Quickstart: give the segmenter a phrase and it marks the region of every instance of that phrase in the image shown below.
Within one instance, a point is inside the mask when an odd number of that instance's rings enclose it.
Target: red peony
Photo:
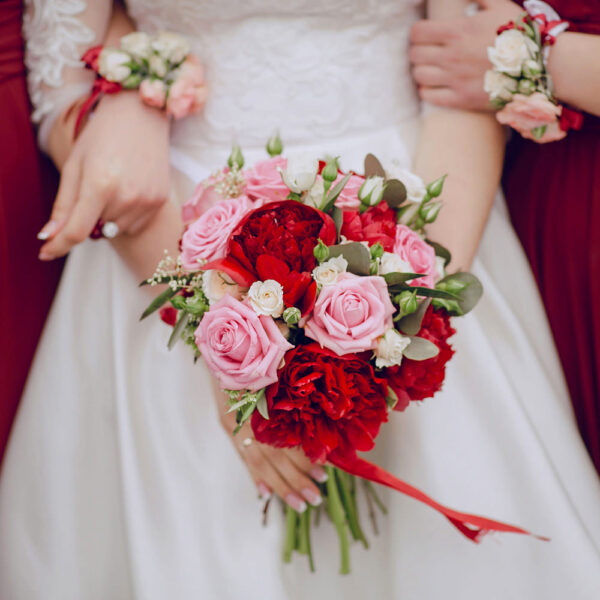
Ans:
[[[429,340],[437,345],[440,349],[439,354],[431,359],[420,361],[416,361],[404,358],[400,366],[386,368],[385,373],[389,385],[395,392],[399,399],[395,409],[401,411],[405,409],[411,400],[421,400],[431,397],[440,390],[445,378],[445,366],[455,352],[447,341],[455,332],[450,323],[450,318],[445,310],[435,310],[430,306],[426,312],[418,336]]]
[[[289,350],[285,357],[285,365],[279,372],[279,381],[268,387],[266,391],[269,419],[265,419],[255,410],[252,419],[252,427],[257,441],[277,447],[291,447],[300,446],[312,461],[324,461],[333,450],[347,454],[372,449],[382,423],[387,421],[387,385],[385,380],[377,377],[370,363],[353,354],[341,356],[320,347],[316,342]]]
[[[304,315],[310,311],[316,297],[316,284],[310,275],[317,264],[313,254],[313,250],[319,238],[327,245],[335,244],[337,237],[334,221],[328,215],[314,208],[295,201],[272,202],[254,210],[244,218],[231,237],[226,258],[205,265],[204,269],[217,269],[225,272],[240,285],[249,286],[256,280],[274,279],[283,286],[285,306],[298,306]]]
[[[378,242],[382,245],[385,251],[393,252],[396,230],[396,213],[384,202],[380,202],[377,206],[369,208],[367,211],[361,214],[357,211],[346,211],[343,215],[343,223],[341,232],[347,239],[360,242],[365,241],[372,245]]]

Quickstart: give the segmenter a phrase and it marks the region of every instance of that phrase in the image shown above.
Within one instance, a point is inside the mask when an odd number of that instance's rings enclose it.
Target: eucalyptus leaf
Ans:
[[[264,392],[260,395],[256,403],[256,408],[261,416],[265,419],[269,421],[269,416],[266,396]]]
[[[335,201],[338,197],[351,177],[351,173],[348,173],[329,191],[326,198],[324,203],[320,208],[320,210],[327,213],[333,208]]]
[[[417,295],[422,296],[433,298],[439,298],[452,300],[453,299],[458,299],[458,296],[449,292],[441,290],[418,286],[411,286],[411,290],[412,289],[417,291]]]
[[[480,299],[483,293],[483,286],[477,277],[470,273],[464,272],[458,272],[447,276],[439,282],[444,283],[450,281],[458,281],[466,286],[461,291],[454,295],[453,294],[451,299],[456,300],[463,314],[466,314],[473,309]]]
[[[168,349],[171,350],[174,346],[176,342],[180,339],[183,332],[187,324],[191,317],[190,313],[182,311],[180,315],[178,320],[173,329],[170,337],[167,344]]]
[[[380,162],[373,154],[370,153],[366,155],[364,162],[364,172],[365,178],[373,176],[379,176],[385,179],[387,175],[383,167]]]
[[[352,243],[334,245],[329,247],[330,257],[342,256],[347,260],[348,264],[347,270],[352,273],[359,275],[369,275],[371,259],[369,250],[362,244],[358,242],[350,242]]]
[[[144,319],[164,305],[169,299],[175,295],[176,291],[169,287],[156,297],[154,299],[141,315],[140,320]]]
[[[337,234],[339,240],[341,230],[343,223],[343,212],[339,207],[334,206],[330,213],[336,227]]]
[[[444,259],[444,266],[446,266],[450,263],[451,259],[451,254],[449,250],[440,244],[436,242],[426,239],[426,241],[434,250],[436,255]]]
[[[395,209],[401,206],[406,201],[407,195],[407,191],[405,185],[397,179],[391,179],[386,182],[382,200],[386,202],[390,207]]]
[[[416,311],[402,318],[398,323],[398,327],[404,334],[412,336],[417,335],[421,328],[422,322],[427,309],[431,303],[431,299],[428,298],[421,302]]]
[[[425,276],[424,274],[410,273],[393,272],[382,275],[385,279],[388,286],[393,286],[405,283],[414,279],[420,278]]]
[[[386,402],[389,409],[392,410],[397,404],[399,400],[398,396],[397,395],[390,385],[388,385],[388,394],[386,397]]]
[[[432,358],[438,355],[440,350],[437,345],[430,341],[420,337],[411,337],[411,343],[404,349],[403,353],[405,357],[411,360],[420,361]]]

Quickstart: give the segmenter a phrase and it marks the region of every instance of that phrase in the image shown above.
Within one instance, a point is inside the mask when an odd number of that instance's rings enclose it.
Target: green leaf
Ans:
[[[268,410],[267,401],[264,389],[263,389],[257,400],[256,404],[256,408],[261,416],[266,420],[269,420],[269,415]]]
[[[386,402],[389,409],[392,410],[397,405],[398,401],[399,400],[397,395],[390,385],[388,385],[388,394],[386,397]]]
[[[412,289],[417,291],[417,295],[422,296],[433,298],[439,298],[451,300],[454,299],[458,299],[457,295],[441,290],[433,289],[425,287],[415,286],[411,286],[411,290]]]
[[[387,175],[386,174],[384,169],[380,162],[373,154],[370,153],[365,156],[364,162],[364,172],[365,178],[373,176],[379,176],[385,179]]]
[[[438,355],[440,350],[438,346],[432,342],[423,338],[417,337],[411,337],[411,343],[404,349],[403,354],[407,359],[418,361],[426,360],[434,357]]]
[[[425,313],[431,303],[431,299],[423,300],[416,311],[402,318],[398,323],[398,327],[405,335],[416,336],[420,330]]]
[[[333,206],[330,214],[333,220],[336,227],[337,235],[339,240],[341,230],[343,223],[343,211],[339,207]]]
[[[393,272],[382,275],[385,279],[388,286],[392,286],[396,285],[403,284],[414,279],[420,278],[425,276],[424,274],[410,273]]]
[[[544,135],[545,134],[547,129],[547,125],[543,125],[543,126],[536,127],[531,130],[531,133],[534,139],[537,140],[541,139]]]
[[[462,290],[450,298],[456,300],[463,314],[466,314],[473,309],[480,299],[483,293],[483,286],[477,277],[471,273],[463,272],[458,272],[447,276],[438,283],[445,283],[453,281],[457,281],[461,283],[465,286]]]
[[[359,275],[369,275],[370,271],[370,252],[364,245],[358,242],[350,242],[352,243],[334,245],[329,247],[330,257],[342,256],[347,260],[348,264],[347,270],[352,273]]]
[[[188,322],[191,317],[190,313],[182,311],[172,331],[167,346],[170,351],[174,346],[176,342],[180,339],[183,332]]]
[[[444,266],[446,266],[450,263],[451,259],[451,254],[449,250],[440,244],[431,240],[427,239],[425,241],[432,247],[433,247],[436,255],[444,259]]]
[[[327,213],[332,209],[336,200],[351,177],[351,173],[348,173],[330,190],[323,204],[320,208],[321,211]]]
[[[401,206],[405,201],[407,197],[407,193],[405,185],[400,181],[396,179],[391,179],[386,182],[383,194],[382,200],[386,202],[390,207],[395,209]]]
[[[153,284],[151,283],[161,284],[165,284],[169,282],[173,279],[173,277],[169,275],[154,279],[153,278],[144,280],[140,283],[138,287],[141,287],[145,286]]]
[[[175,295],[176,291],[169,287],[156,297],[154,299],[141,315],[140,321],[144,319],[164,305],[169,299]]]

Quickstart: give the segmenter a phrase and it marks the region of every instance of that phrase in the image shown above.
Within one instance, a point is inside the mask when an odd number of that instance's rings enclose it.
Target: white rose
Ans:
[[[376,205],[380,200],[383,194],[385,181],[382,176],[373,176],[366,179],[359,190],[358,197],[360,199],[361,203],[372,206]]]
[[[135,58],[139,60],[149,58],[152,52],[150,36],[143,32],[133,32],[121,38],[121,49]]]
[[[494,47],[489,47],[487,51],[489,59],[498,71],[514,76],[518,76],[521,74],[522,66],[525,61],[534,57],[537,51],[537,47],[534,41],[521,32],[515,29],[510,29],[502,32],[496,39]]]
[[[348,262],[344,257],[339,256],[330,259],[322,263],[313,270],[312,275],[317,284],[321,286],[325,286],[332,285],[336,283],[339,275],[347,270]]]
[[[517,91],[517,80],[514,79],[502,73],[493,70],[489,70],[485,72],[484,81],[484,91],[489,94],[491,99],[499,98],[499,99],[508,101],[512,99],[512,94]]]
[[[252,284],[248,293],[248,297],[250,304],[258,315],[270,316],[276,318],[280,317],[284,310],[283,293],[283,289],[280,283],[274,280],[266,280],[265,282],[257,281]]]
[[[396,272],[403,273],[412,273],[413,269],[409,263],[401,259],[396,253],[385,252],[380,259],[379,268],[379,274],[383,275]]]
[[[202,290],[209,301],[210,306],[221,300],[227,293],[238,300],[241,300],[243,289],[224,273],[216,270],[208,270],[203,273],[202,280]]]
[[[321,204],[323,199],[324,189],[324,182],[322,178],[317,178],[312,186],[306,195],[303,199],[303,202],[308,205],[318,208]]]
[[[178,34],[169,32],[160,32],[151,43],[152,47],[160,56],[163,60],[168,61],[172,64],[180,64],[190,52],[190,47],[186,38]]]
[[[410,338],[402,335],[395,329],[391,328],[378,340],[378,344],[375,351],[376,359],[376,367],[380,368],[389,367],[401,364],[404,351],[411,342]]]
[[[423,199],[426,193],[426,187],[423,181],[420,177],[406,169],[400,167],[396,165],[392,165],[392,168],[385,170],[389,178],[397,179],[403,183],[407,192],[407,199],[412,203],[420,203]]]
[[[159,78],[164,78],[166,75],[168,70],[166,61],[159,55],[153,54],[149,60],[149,65],[151,73],[155,76]]]
[[[123,51],[110,48],[105,48],[100,52],[99,59],[99,71],[101,76],[110,81],[122,83],[131,74],[131,70],[128,65],[131,61],[130,55]]]
[[[280,171],[283,181],[291,191],[298,194],[308,190],[312,187],[315,182],[319,166],[318,160],[314,159],[307,155],[301,155],[289,158],[288,157],[286,169]]]

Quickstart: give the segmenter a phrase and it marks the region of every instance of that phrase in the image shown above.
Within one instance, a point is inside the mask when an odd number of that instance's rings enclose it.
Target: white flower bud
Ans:
[[[318,285],[323,286],[334,285],[337,281],[339,275],[347,270],[348,262],[344,257],[340,256],[329,259],[322,263],[313,270],[312,275]]]
[[[542,69],[540,63],[535,60],[531,59],[524,62],[522,69],[523,69],[523,74],[527,77],[533,78],[538,77],[541,73]]]
[[[374,206],[379,203],[383,195],[385,181],[382,176],[373,176],[366,179],[359,190],[358,197],[362,204],[368,206]]]
[[[324,181],[321,177],[317,177],[314,183],[303,198],[304,204],[314,207],[318,208],[321,204],[323,200],[324,190]]]
[[[159,78],[164,78],[166,75],[168,70],[166,61],[160,56],[154,53],[149,60],[149,66],[151,73],[155,76]]]
[[[152,47],[164,61],[169,61],[172,65],[181,63],[190,52],[190,47],[186,38],[178,34],[170,32],[160,32],[152,42]]]
[[[443,257],[437,256],[435,257],[436,271],[436,278],[435,276],[436,281],[442,279],[446,276],[445,265],[445,260]]]
[[[283,293],[283,289],[280,283],[274,280],[263,281],[257,281],[252,284],[248,293],[248,297],[250,304],[257,314],[277,318],[281,316],[284,310]]]
[[[286,169],[280,170],[283,181],[291,191],[298,194],[308,190],[312,187],[315,182],[319,166],[318,160],[306,155],[300,155],[294,157],[288,158]]]
[[[492,100],[497,98],[506,101],[510,101],[513,93],[516,93],[517,89],[517,80],[514,79],[502,73],[493,70],[489,70],[485,72],[484,81],[484,91],[489,94]]]
[[[121,83],[127,79],[131,73],[129,65],[131,58],[129,54],[123,51],[110,48],[103,48],[100,53],[98,66],[100,75],[109,81]]]
[[[122,50],[128,53],[137,60],[148,59],[152,53],[151,40],[149,35],[143,32],[133,32],[121,38],[120,46]]]
[[[223,298],[227,293],[238,300],[242,298],[243,289],[224,273],[216,270],[206,270],[202,276],[202,291],[208,300],[210,305],[214,304]]]
[[[376,359],[376,368],[390,367],[401,364],[404,351],[411,342],[410,337],[404,336],[395,329],[391,328],[378,340],[378,344],[375,351]]]

